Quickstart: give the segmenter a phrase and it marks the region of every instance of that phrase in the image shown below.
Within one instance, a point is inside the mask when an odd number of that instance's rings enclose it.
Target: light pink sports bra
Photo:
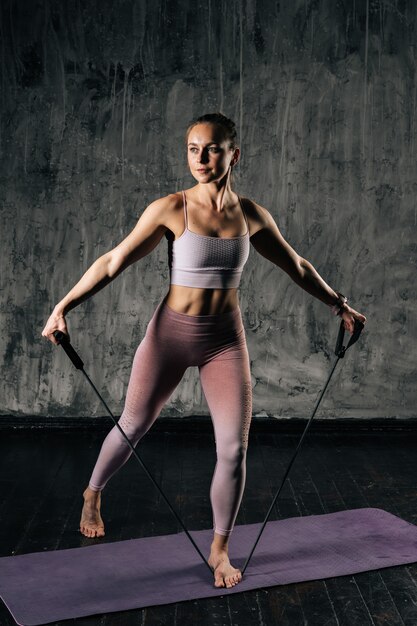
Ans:
[[[185,191],[183,196],[185,223],[185,229],[179,238],[168,240],[168,251],[170,275],[170,284],[194,287],[227,289],[239,286],[243,268],[248,258],[250,249],[249,228],[247,220],[240,197],[238,196],[247,227],[247,232],[242,236],[226,238],[198,234],[188,229]]]

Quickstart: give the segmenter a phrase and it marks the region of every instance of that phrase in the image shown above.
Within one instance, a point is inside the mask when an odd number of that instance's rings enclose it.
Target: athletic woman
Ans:
[[[228,555],[228,543],[242,499],[246,477],[246,456],[252,411],[252,394],[249,359],[238,297],[238,288],[243,268],[248,258],[251,243],[257,252],[285,271],[295,283],[327,305],[344,320],[344,328],[352,334],[355,318],[365,323],[365,317],[347,305],[345,297],[331,288],[320,276],[310,262],[300,256],[285,240],[269,211],[252,200],[238,196],[231,186],[231,173],[240,156],[234,123],[218,112],[197,118],[186,130],[188,166],[197,183],[191,188],[155,200],[145,209],[132,232],[117,246],[96,260],[77,283],[55,307],[41,334],[55,344],[54,331],[59,330],[69,335],[65,319],[69,311],[108,284],[130,265],[151,252],[165,235],[167,240],[170,275],[169,291],[157,307],[134,356],[123,412],[118,423],[134,446],[150,428],[189,367],[197,366],[214,427],[217,461],[210,489],[214,534],[208,561],[213,570],[215,587],[233,587],[242,579],[241,571],[231,565]],[[87,538],[104,536],[104,525],[100,512],[102,491],[108,481],[133,453],[115,425],[104,440],[88,485],[83,494],[84,502],[79,529]]]

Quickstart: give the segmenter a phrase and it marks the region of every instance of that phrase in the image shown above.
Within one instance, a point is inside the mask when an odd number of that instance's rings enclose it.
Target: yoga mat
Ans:
[[[231,589],[214,587],[214,577],[201,560],[184,532],[94,545],[80,548],[31,553],[0,558],[0,596],[18,624],[25,626],[43,625],[54,621],[236,593],[258,588],[346,575],[417,561],[417,526],[379,508],[361,508],[327,514],[292,518],[268,522],[241,582]],[[262,524],[235,525],[229,546],[229,555],[233,566],[242,568]],[[192,531],[192,536],[205,556],[209,555],[212,533],[211,529]]]

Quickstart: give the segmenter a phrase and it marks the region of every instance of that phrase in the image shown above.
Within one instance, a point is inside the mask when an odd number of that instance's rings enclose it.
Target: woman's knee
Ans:
[[[216,447],[217,458],[219,462],[223,462],[235,466],[240,466],[246,461],[247,447],[242,440],[241,442],[218,444]]]
[[[136,445],[138,442],[144,435],[150,427],[151,424],[146,425],[138,420],[132,419],[122,413],[118,423],[120,427],[123,431],[126,436],[132,444],[132,445]],[[120,436],[124,438],[120,432]]]

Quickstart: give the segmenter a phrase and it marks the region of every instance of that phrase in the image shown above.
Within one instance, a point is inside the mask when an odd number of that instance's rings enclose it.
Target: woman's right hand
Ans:
[[[42,336],[48,339],[56,345],[60,345],[52,333],[56,330],[60,330],[68,336],[68,340],[70,340],[69,334],[66,323],[64,315],[54,310],[47,321],[45,326],[42,332]]]

